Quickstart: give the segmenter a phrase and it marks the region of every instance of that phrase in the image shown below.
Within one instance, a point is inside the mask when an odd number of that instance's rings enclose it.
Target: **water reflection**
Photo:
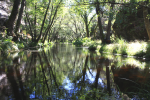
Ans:
[[[149,85],[150,81],[150,77],[149,77],[150,75],[149,70],[150,72],[149,68],[146,67],[145,69],[141,69],[138,67],[134,65],[124,65],[119,68],[118,68],[115,66],[113,64],[111,68],[113,73],[114,78],[114,82],[116,83],[120,90],[121,91],[127,94],[131,98],[136,95],[138,98],[142,98],[144,97],[149,98],[150,96],[149,94],[150,90],[149,91],[150,83]]]
[[[143,70],[130,65],[121,65],[121,67],[117,67],[121,62],[125,63],[125,58],[120,58],[124,60],[122,60],[117,62],[118,57],[114,56],[111,60],[109,57],[95,55],[97,54],[93,52],[88,52],[87,48],[77,48],[71,45],[67,44],[58,44],[51,48],[40,52],[35,50],[31,51],[25,51],[20,53],[16,56],[11,58],[7,56],[0,57],[1,61],[0,74],[0,96],[1,100],[8,100],[6,99],[15,100],[28,100],[32,99],[45,100],[75,100],[102,100],[109,99],[113,100],[125,98],[127,99],[132,98],[143,98],[137,93],[140,92],[136,89],[143,88],[145,92],[142,93],[148,93],[146,88],[148,88],[149,77],[149,73],[148,62]],[[146,86],[141,84],[146,83]],[[136,86],[136,88],[131,87],[134,86]],[[135,97],[136,94],[139,97]]]

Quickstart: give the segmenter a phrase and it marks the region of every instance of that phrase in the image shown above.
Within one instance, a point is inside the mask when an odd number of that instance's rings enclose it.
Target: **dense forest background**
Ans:
[[[149,8],[149,0],[144,0],[146,1],[140,0],[1,0],[0,3],[1,7],[0,8],[1,12],[0,13],[0,39],[8,38],[15,42],[18,41],[26,42],[26,45],[33,47],[39,43],[52,42],[50,41],[61,42],[69,41],[71,42],[76,39],[80,38],[89,37],[95,40],[97,39],[102,41],[102,44],[106,42],[110,43],[111,39],[119,38],[123,38],[128,41],[141,40],[147,41],[150,37]]]

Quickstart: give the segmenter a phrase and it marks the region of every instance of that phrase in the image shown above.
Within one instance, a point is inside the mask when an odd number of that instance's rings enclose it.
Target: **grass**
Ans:
[[[141,41],[131,42],[126,42],[125,40],[121,39],[116,39],[116,40],[113,44],[101,45],[101,46],[99,50],[101,52],[116,54],[131,56],[135,56],[139,57],[150,58],[150,43],[148,42]]]
[[[144,58],[150,58],[150,42],[138,41],[131,42],[127,42],[123,39],[116,38],[112,40],[114,42],[110,44],[101,44],[101,43],[100,39],[98,42],[97,40],[95,41],[91,40],[91,38],[87,38],[87,37],[82,39],[78,39],[74,41],[73,40],[73,44],[77,46],[88,46],[90,51],[91,49],[92,51],[94,50],[105,53],[117,54],[121,55],[134,56]]]

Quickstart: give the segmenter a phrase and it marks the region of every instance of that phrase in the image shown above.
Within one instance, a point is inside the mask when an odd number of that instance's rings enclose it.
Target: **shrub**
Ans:
[[[77,46],[82,46],[83,44],[82,39],[77,38],[74,42],[73,40],[73,44]]]
[[[24,44],[22,43],[18,43],[18,48],[20,49],[24,48]]]
[[[101,52],[106,51],[106,46],[108,45],[102,45],[99,51]]]
[[[91,44],[93,45],[90,45],[88,49],[91,51],[95,51],[97,49],[97,45],[95,44]]]
[[[113,53],[118,53],[119,47],[118,46],[114,46],[112,52]]]

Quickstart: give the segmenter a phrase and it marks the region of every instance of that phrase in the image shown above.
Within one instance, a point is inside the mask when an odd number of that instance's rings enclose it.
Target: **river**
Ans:
[[[150,98],[150,86],[149,82],[150,72],[150,65],[149,61],[145,61],[145,59],[139,59],[132,57],[124,57],[119,55],[103,54],[88,51],[87,47],[76,47],[71,44],[56,44],[52,47],[46,48],[43,50],[27,50],[15,53],[7,54],[8,55],[1,54],[0,61],[0,100],[124,100],[130,100],[130,99],[134,100],[141,99],[146,100],[144,99]]]

